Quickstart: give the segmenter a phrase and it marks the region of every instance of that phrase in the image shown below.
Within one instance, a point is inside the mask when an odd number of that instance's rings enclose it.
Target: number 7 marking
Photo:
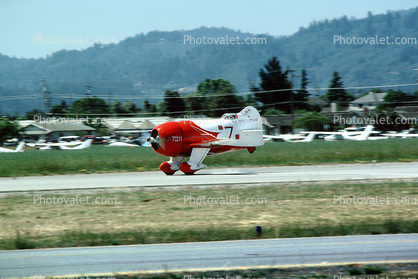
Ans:
[[[233,126],[225,126],[225,129],[231,129],[230,132],[229,138],[231,138],[232,133],[233,129]]]

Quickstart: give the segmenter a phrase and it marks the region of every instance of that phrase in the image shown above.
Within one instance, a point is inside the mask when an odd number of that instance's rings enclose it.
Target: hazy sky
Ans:
[[[300,26],[306,27],[314,20],[333,19],[345,15],[358,18],[366,17],[369,10],[374,14],[385,13],[389,10],[399,10],[412,8],[418,6],[417,0],[352,0],[348,1],[308,0],[291,1],[287,0],[263,0],[259,1],[233,0],[189,1],[185,0],[139,1],[132,0],[118,1],[96,0],[73,0],[69,1],[43,0],[0,0],[0,53],[4,55],[28,58],[34,58],[43,57],[61,49],[83,49],[92,45],[80,44],[71,44],[71,38],[85,39],[89,38],[89,42],[93,42],[97,38],[114,38],[118,42],[130,36],[155,30],[166,31],[183,29],[187,30],[197,28],[201,26],[212,27],[225,27],[257,34],[284,35],[290,35],[298,31]],[[53,37],[57,38],[54,45]]]

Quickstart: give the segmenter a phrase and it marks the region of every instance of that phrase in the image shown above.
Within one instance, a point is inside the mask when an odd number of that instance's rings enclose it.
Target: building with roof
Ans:
[[[124,134],[129,134],[132,136],[140,136],[142,132],[149,132],[155,127],[160,124],[167,122],[171,120],[171,118],[167,116],[163,117],[148,117],[114,118],[110,118],[105,124],[109,128],[109,132],[113,133]]]
[[[79,123],[58,123],[60,122],[50,123],[35,122],[29,123],[25,122],[19,123],[21,121],[18,121],[19,125],[23,128],[23,138],[32,140],[47,139],[57,139],[63,136],[71,136],[77,134],[75,133],[81,134],[90,135],[94,133],[96,129],[86,125]]]
[[[379,103],[383,102],[384,98],[387,94],[387,92],[380,93],[368,92],[368,94],[350,102],[348,110],[353,111],[357,111],[361,112],[365,110],[365,109],[370,110],[375,109]]]

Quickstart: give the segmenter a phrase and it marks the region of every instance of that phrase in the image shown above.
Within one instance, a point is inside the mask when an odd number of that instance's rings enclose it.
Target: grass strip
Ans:
[[[250,154],[245,150],[213,156],[208,156],[204,163],[211,167],[257,166],[278,165],[293,165],[339,163],[365,163],[374,161],[381,162],[410,162],[418,159],[417,139],[391,139],[376,141],[347,141],[327,142],[320,140],[308,143],[290,143],[284,142],[268,143],[258,148],[254,154]],[[13,177],[35,175],[111,172],[126,171],[141,171],[158,170],[159,165],[169,159],[156,153],[150,148],[137,148],[94,146],[86,150],[63,151],[37,151],[32,149],[21,153],[1,153],[0,176],[7,177]]]
[[[418,219],[414,220],[397,220],[389,219],[387,220],[365,220],[348,224],[344,223],[336,224],[325,223],[306,226],[295,224],[291,226],[273,227],[263,227],[263,231],[261,236],[256,235],[253,228],[231,228],[209,227],[194,229],[174,230],[168,229],[154,230],[145,228],[142,230],[134,230],[118,232],[105,232],[99,233],[84,231],[75,231],[57,235],[45,236],[32,236],[28,233],[24,234],[17,232],[15,238],[11,239],[4,239],[0,241],[0,249],[4,250],[19,249],[51,248],[66,247],[104,246],[113,245],[147,244],[164,243],[194,242],[236,240],[280,238],[313,237],[355,235],[386,234],[411,233],[418,233]]]

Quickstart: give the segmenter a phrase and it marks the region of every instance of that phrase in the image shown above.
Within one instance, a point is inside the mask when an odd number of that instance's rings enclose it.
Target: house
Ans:
[[[292,115],[290,114],[283,114],[281,115],[265,115],[264,117],[266,121],[264,123],[263,121],[264,134],[269,135],[274,135],[285,134],[290,133],[291,129],[291,123]],[[293,115],[293,120],[303,115],[299,114],[295,115],[297,114]],[[294,129],[294,133],[298,133],[303,129]]]
[[[337,112],[321,112],[321,115],[328,117],[333,125],[338,126],[357,126],[355,125],[363,126],[367,125],[367,121],[365,120],[363,115],[361,113],[354,111],[339,111]]]
[[[28,121],[17,121],[23,130],[23,137],[26,139],[34,140],[36,141],[40,139],[57,139],[63,136],[71,136],[77,134],[84,134],[88,135],[93,134],[96,129],[80,123],[61,123],[57,122],[53,123],[43,123],[31,121],[33,123],[28,123]]]
[[[112,118],[104,124],[109,128],[109,132],[113,133],[124,134],[128,134],[135,137],[140,136],[142,132],[149,132],[155,127],[160,124],[170,121],[172,119],[169,117],[126,117],[124,118]]]
[[[365,109],[370,110],[375,109],[379,103],[383,102],[384,98],[387,94],[387,92],[381,93],[368,92],[368,94],[361,97],[351,102],[350,102],[348,110],[353,111],[363,112]]]

